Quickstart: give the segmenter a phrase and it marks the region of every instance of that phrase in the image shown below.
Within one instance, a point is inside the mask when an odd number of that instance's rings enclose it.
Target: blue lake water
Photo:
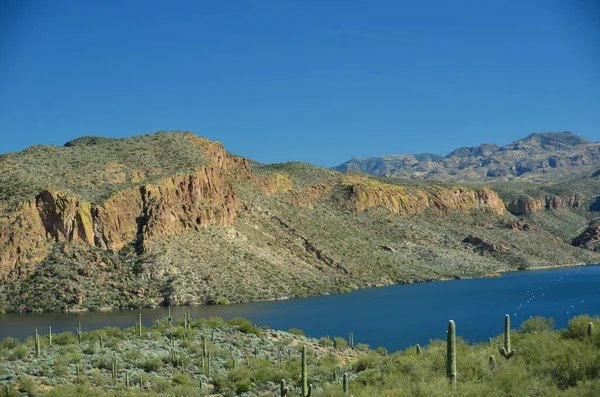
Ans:
[[[256,324],[278,329],[301,328],[309,336],[347,336],[348,332],[354,332],[355,343],[366,343],[373,347],[383,346],[392,352],[416,344],[427,344],[430,339],[444,339],[448,320],[455,320],[458,335],[470,341],[486,340],[503,332],[503,316],[510,313],[513,328],[518,328],[520,323],[533,316],[554,317],[557,328],[564,328],[571,317],[582,314],[600,315],[600,265],[506,273],[498,278],[474,279],[392,286],[356,291],[351,293],[280,301],[214,306],[172,307],[172,317],[180,317],[189,309],[193,318],[219,316],[226,319],[238,316],[246,317]],[[113,312],[18,314],[0,315],[0,339],[9,336],[23,338],[34,333],[36,328],[45,335],[50,324],[54,333],[74,330],[79,321],[85,331],[112,325],[123,327],[132,326],[138,317],[138,309]],[[167,308],[142,309],[143,321],[147,326],[156,319],[166,317]]]

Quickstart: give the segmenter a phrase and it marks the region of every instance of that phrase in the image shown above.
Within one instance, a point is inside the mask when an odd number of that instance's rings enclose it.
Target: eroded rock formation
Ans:
[[[433,186],[427,189],[415,188],[409,188],[381,183],[371,179],[354,176],[344,176],[341,183],[348,188],[353,206],[354,212],[358,214],[368,208],[379,207],[384,208],[391,213],[401,215],[410,215],[424,213],[427,208],[436,211],[464,210],[485,207],[494,208],[499,214],[503,214],[505,206],[496,193],[488,189],[469,189],[462,187],[447,187]]]

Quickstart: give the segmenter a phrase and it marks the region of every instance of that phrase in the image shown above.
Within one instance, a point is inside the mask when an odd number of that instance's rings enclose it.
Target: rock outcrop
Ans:
[[[384,208],[390,213],[404,216],[423,213],[428,209],[439,212],[457,210],[465,210],[484,207],[492,208],[501,215],[504,211],[504,204],[495,192],[488,189],[469,189],[461,187],[447,187],[433,186],[429,189],[411,188],[382,183],[366,178],[355,176],[344,176],[341,181],[342,185],[346,186],[352,202],[354,212],[358,214],[369,208],[379,207]]]
[[[259,185],[264,192],[269,196],[274,194],[278,192],[288,192],[293,189],[293,185],[292,181],[288,175],[284,173],[275,173],[264,178],[260,179]]]
[[[513,214],[518,215],[527,215],[541,210],[545,208],[545,204],[542,200],[536,199],[529,197],[520,197],[509,202],[506,206],[507,210]]]
[[[572,245],[574,246],[586,248],[592,250],[597,250],[599,246],[600,240],[600,222],[592,221],[589,225],[585,231],[584,231],[572,241]]]
[[[585,196],[579,193],[575,193],[574,195],[565,198],[555,195],[548,195],[543,199],[538,199],[526,196],[515,198],[506,205],[508,211],[515,215],[526,215],[546,209],[551,209],[557,211],[565,210],[567,207],[571,207],[575,208],[584,206]]]
[[[483,237],[472,235],[468,235],[463,241],[470,244],[475,246],[481,250],[482,252],[486,252],[490,253],[507,251],[509,247],[503,246],[505,245],[495,243]]]
[[[200,169],[192,175],[169,178],[156,185],[144,185],[116,193],[99,206],[69,196],[63,192],[50,189],[43,191],[34,199],[16,206],[11,213],[2,215],[0,219],[0,277],[20,265],[38,262],[46,256],[54,242],[68,242],[87,245],[94,245],[105,249],[118,250],[129,243],[138,242],[138,248],[144,250],[144,241],[165,238],[188,229],[197,229],[211,224],[230,225],[235,217],[239,203],[232,186],[227,180],[222,170],[209,165]]]

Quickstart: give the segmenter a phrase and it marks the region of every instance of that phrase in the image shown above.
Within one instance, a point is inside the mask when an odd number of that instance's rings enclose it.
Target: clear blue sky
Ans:
[[[570,130],[591,140],[600,141],[600,2],[595,0],[427,1],[276,0],[118,1],[16,1],[0,0],[0,153],[20,150],[34,144],[61,144],[82,135],[123,137],[165,130],[186,130],[223,142],[229,151],[266,163],[296,160],[332,167],[352,157],[429,152],[444,154],[459,146],[473,146],[484,142],[505,144],[534,132]]]

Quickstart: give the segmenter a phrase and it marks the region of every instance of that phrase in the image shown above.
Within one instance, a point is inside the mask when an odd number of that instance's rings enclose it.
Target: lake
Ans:
[[[308,336],[347,336],[348,332],[354,332],[355,343],[366,343],[373,347],[383,346],[392,352],[418,343],[424,345],[431,339],[444,339],[448,320],[454,319],[458,335],[470,341],[480,341],[503,332],[504,313],[510,314],[513,329],[532,316],[554,317],[557,329],[566,327],[569,318],[581,314],[600,315],[600,265],[545,270],[536,270],[506,273],[498,278],[473,279],[391,286],[357,291],[345,294],[276,301],[214,306],[172,307],[172,317],[181,317],[189,309],[193,318],[219,316],[227,319],[239,316],[247,318],[256,324],[282,330],[297,328],[304,330]],[[33,334],[36,328],[45,335],[50,324],[54,333],[73,331],[80,321],[84,331],[100,328],[106,325],[129,327],[137,320],[139,309],[111,312],[53,313],[34,314],[30,313],[0,315],[0,339],[10,336],[22,339]],[[148,325],[156,319],[166,317],[167,308],[141,309],[144,324]]]

